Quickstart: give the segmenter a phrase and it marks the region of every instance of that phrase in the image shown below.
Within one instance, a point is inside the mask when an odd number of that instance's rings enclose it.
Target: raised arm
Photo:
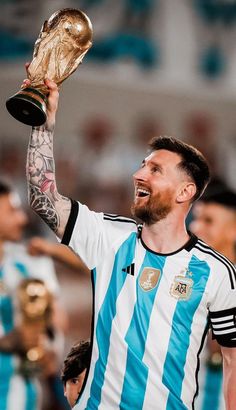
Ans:
[[[44,80],[49,90],[47,110],[47,121],[43,126],[37,127],[33,126],[28,148],[26,173],[28,184],[28,193],[30,206],[48,225],[57,235],[62,239],[69,216],[71,207],[71,201],[67,198],[59,194],[57,188],[55,174],[55,165],[53,155],[53,136],[55,125],[55,121],[58,104],[59,96],[57,85],[53,82],[49,80]],[[28,84],[29,81],[25,79],[24,84]]]

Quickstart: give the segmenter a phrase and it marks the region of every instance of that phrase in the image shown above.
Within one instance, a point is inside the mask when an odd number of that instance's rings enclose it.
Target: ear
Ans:
[[[228,229],[228,233],[231,241],[235,243],[236,243],[236,217],[234,214],[234,219],[233,217],[232,222]],[[233,212],[235,212],[234,210]]]
[[[64,396],[67,397],[67,393],[66,386],[64,383],[63,387],[64,391]]]
[[[195,183],[190,181],[191,182],[189,182],[182,184],[177,193],[177,195],[176,199],[177,203],[182,203],[191,201],[194,196],[196,193],[196,187]]]

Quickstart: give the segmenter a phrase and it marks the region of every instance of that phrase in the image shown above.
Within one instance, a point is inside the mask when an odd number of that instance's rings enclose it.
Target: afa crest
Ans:
[[[171,296],[172,296],[179,300],[185,300],[189,299],[192,292],[193,281],[191,278],[178,275],[180,276],[175,276],[174,281],[171,286],[170,292]]]

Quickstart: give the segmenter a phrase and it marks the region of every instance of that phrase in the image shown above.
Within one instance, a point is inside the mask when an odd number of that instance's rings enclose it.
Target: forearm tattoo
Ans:
[[[54,232],[57,232],[59,225],[59,217],[53,204],[49,197],[44,193],[37,187],[31,184],[29,184],[29,191],[30,205],[34,210],[49,226]]]
[[[29,190],[29,200],[32,208],[49,226],[53,231],[57,233],[61,223],[59,215],[62,215],[63,207],[67,206],[66,201],[70,202],[68,198],[63,197],[58,194],[55,179],[55,167],[53,155],[53,130],[47,130],[44,126],[36,128],[33,128],[28,150],[27,167],[27,175]]]

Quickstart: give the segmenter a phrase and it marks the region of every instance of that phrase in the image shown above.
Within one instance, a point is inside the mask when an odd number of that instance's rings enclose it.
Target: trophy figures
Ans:
[[[21,322],[21,326],[31,331],[36,335],[37,344],[24,353],[20,365],[19,372],[25,376],[30,376],[40,371],[39,361],[44,355],[44,345],[42,342],[42,338],[46,336],[51,323],[52,296],[42,280],[36,279],[24,279],[20,284],[17,293],[17,298],[19,305],[19,310]]]
[[[6,105],[7,109],[12,116],[23,123],[28,125],[37,126],[41,125],[46,121],[47,89],[43,81],[47,78],[53,80],[58,86],[70,75],[74,72],[91,46],[92,46],[92,25],[86,14],[79,10],[70,8],[66,8],[55,12],[43,25],[34,47],[33,58],[28,68],[28,77],[31,82],[30,87],[25,87],[7,100]]]

